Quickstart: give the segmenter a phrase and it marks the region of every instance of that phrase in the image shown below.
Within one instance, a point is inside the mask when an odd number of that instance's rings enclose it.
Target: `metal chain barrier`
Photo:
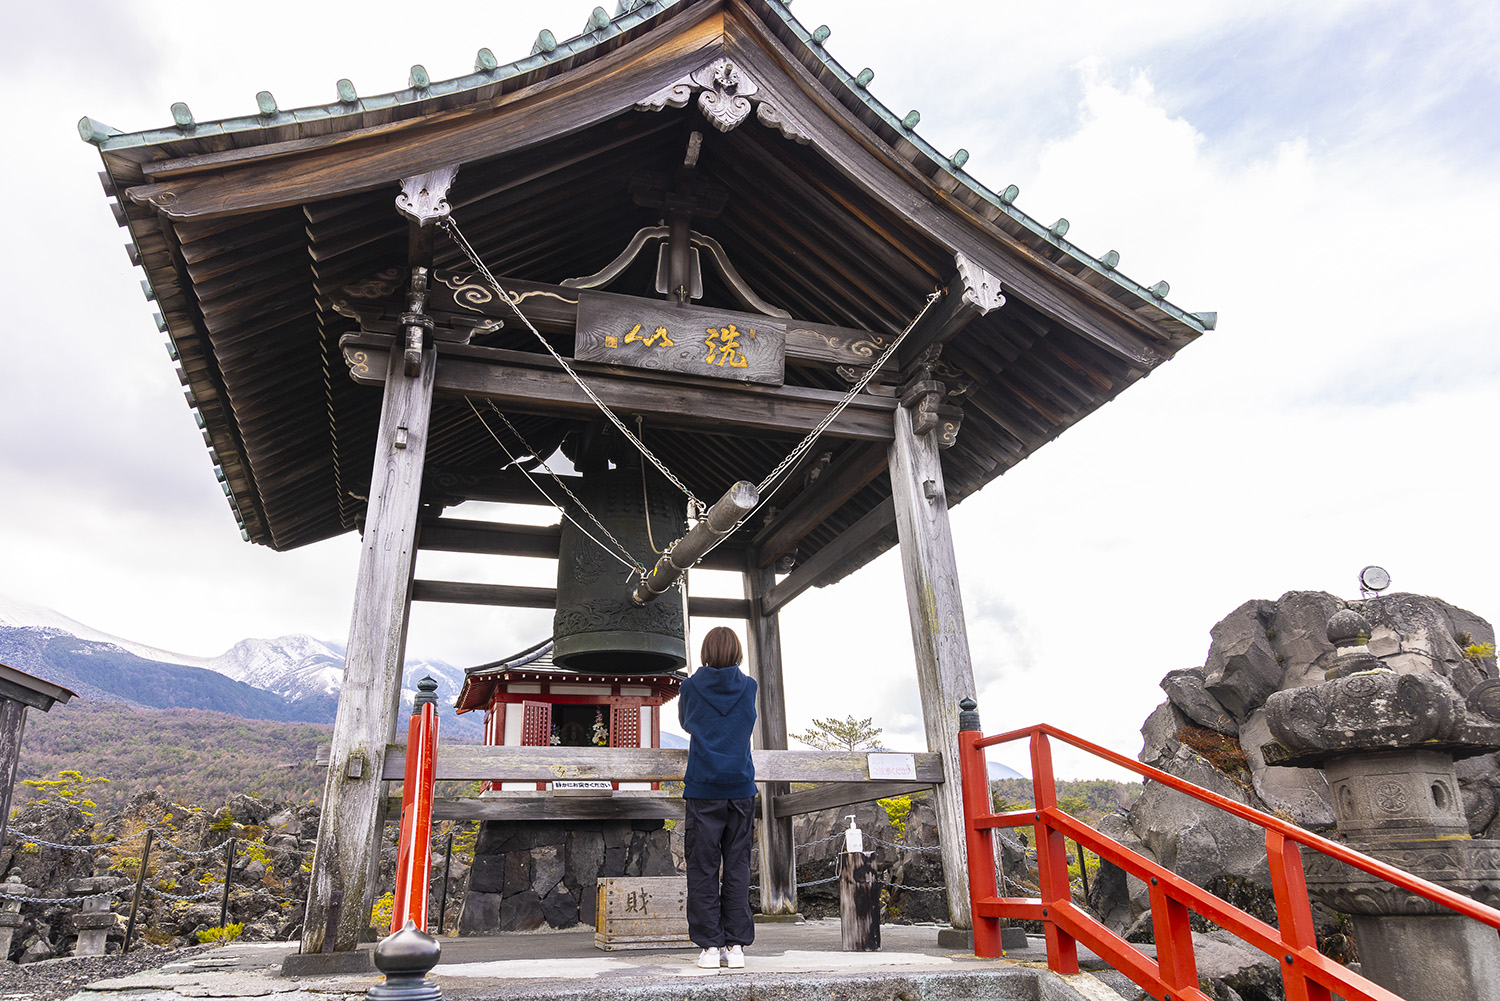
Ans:
[[[201,851],[192,851],[178,846],[168,840],[165,833],[158,829],[153,829],[156,835],[157,843],[181,855],[189,857],[202,857],[219,853],[227,847],[227,841],[213,848]]]
[[[10,832],[20,844],[32,844],[60,850],[80,851],[102,849],[127,844],[132,844],[145,834],[144,830],[133,837],[105,843],[80,845],[72,845],[55,843],[34,837],[28,836],[18,831],[12,830]]]
[[[883,879],[877,879],[876,881],[879,885],[899,890],[918,892],[945,892],[947,887],[939,886],[924,887],[912,886],[890,882]]]
[[[176,901],[197,901],[219,896],[221,892],[219,888],[212,889],[196,895],[177,895],[155,887],[147,886],[145,890],[157,896]]]
[[[113,895],[131,888],[128,884],[108,891],[75,896],[57,897],[43,897],[25,896],[0,892],[0,899],[16,901],[29,904],[41,904],[72,903],[85,901],[96,897]]]
[[[919,852],[941,852],[941,845],[925,846],[902,845],[884,841],[866,833],[865,840],[878,844],[904,851]]]

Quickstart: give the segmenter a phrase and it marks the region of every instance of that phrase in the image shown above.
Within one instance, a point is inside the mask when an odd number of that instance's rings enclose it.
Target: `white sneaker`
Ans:
[[[720,965],[720,949],[716,947],[702,949],[696,964],[698,968],[718,970]]]
[[[743,969],[745,964],[744,954],[742,946],[737,944],[728,946],[723,949],[723,961],[725,966],[730,969]]]

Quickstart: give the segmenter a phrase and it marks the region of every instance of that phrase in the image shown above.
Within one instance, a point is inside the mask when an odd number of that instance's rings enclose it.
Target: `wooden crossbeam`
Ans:
[[[787,817],[924,791],[932,788],[932,783],[885,781],[870,781],[851,783],[828,783],[808,789],[776,796],[772,802],[772,812],[775,817]]]
[[[850,367],[865,370],[893,338],[869,330],[797,319],[786,320],[785,358],[791,363],[818,368]],[[579,289],[506,277],[496,280],[515,299],[521,312],[540,332],[571,335],[576,331]],[[509,326],[520,326],[512,309],[494,296],[485,301],[482,295],[464,299],[462,291],[477,289],[487,292],[489,287],[476,278],[456,272],[437,271],[433,283],[433,309],[457,314],[465,312],[503,321]],[[397,317],[391,316],[391,330],[368,328],[375,332],[394,332]],[[659,306],[661,300],[641,300],[644,305]],[[886,370],[895,373],[895,360],[886,364]]]
[[[679,793],[632,791],[615,791],[612,795],[572,796],[526,790],[505,792],[502,796],[491,798],[435,798],[433,802],[434,821],[449,820],[551,821],[590,820],[679,819],[685,815],[684,802]],[[391,800],[391,816],[399,815],[400,800]]]
[[[945,343],[955,336],[975,317],[982,316],[1003,304],[1000,280],[959,253],[956,257],[956,272],[949,281],[945,295],[926,312],[907,335],[898,352],[903,370],[909,369],[931,347]]]
[[[770,589],[762,599],[762,614],[770,615],[805,591],[824,582],[831,572],[850,556],[893,528],[895,519],[893,502],[888,498],[856,522]]]
[[[626,782],[683,780],[688,755],[687,749],[545,747],[450,745],[438,747],[435,780],[551,781],[598,780]],[[753,750],[756,782],[868,782],[868,755],[862,752],[775,750]],[[925,752],[913,754],[918,782],[928,785],[944,782],[941,755]],[[393,782],[404,779],[405,744],[388,746],[382,778]]]
[[[780,557],[795,548],[800,541],[885,470],[887,461],[885,448],[877,446],[854,446],[818,477],[812,485],[792,497],[773,522],[760,531],[750,545],[759,552],[759,566],[768,568]]]
[[[521,608],[551,609],[557,606],[557,591],[553,588],[418,579],[413,582],[412,600],[439,603],[469,604]],[[749,607],[745,599],[689,595],[688,610],[690,615],[716,618],[745,619]]]
[[[796,435],[814,429],[843,397],[842,393],[798,387],[772,387],[689,378],[679,374],[668,380],[653,372],[577,362],[573,366],[605,404],[616,411],[639,415],[658,428],[749,435],[765,434]],[[461,345],[439,344],[436,391],[441,395],[493,400],[506,411],[557,417],[592,416],[598,409],[551,357],[540,354]],[[861,395],[824,432],[830,438],[889,443],[893,436],[891,415],[898,403],[890,398]],[[341,338],[342,351],[356,383],[382,385],[392,337],[358,332]]]
[[[422,522],[419,535],[419,549],[437,551],[556,558],[561,531],[559,525],[537,526],[447,518]]]
[[[560,525],[539,526],[449,518],[438,518],[421,523],[418,547],[423,550],[546,558],[557,558],[561,530]],[[705,556],[699,565],[709,569],[737,571],[743,569],[743,550],[721,545]],[[531,487],[532,496],[541,498]],[[574,481],[578,477],[565,477]]]

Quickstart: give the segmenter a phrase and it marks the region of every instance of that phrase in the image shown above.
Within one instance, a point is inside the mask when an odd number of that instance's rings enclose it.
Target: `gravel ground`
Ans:
[[[116,954],[98,957],[73,958],[69,957],[19,965],[8,961],[0,961],[0,999],[7,1001],[61,1001],[92,982],[158,968],[169,963],[179,961],[219,947],[214,944],[178,949],[150,946],[136,946],[127,956]]]

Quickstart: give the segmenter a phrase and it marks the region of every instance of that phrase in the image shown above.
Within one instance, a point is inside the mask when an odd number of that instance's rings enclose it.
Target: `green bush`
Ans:
[[[200,944],[216,943],[225,944],[239,937],[244,927],[244,923],[231,923],[224,926],[204,929],[197,932],[197,938]]]
[[[906,832],[906,822],[912,808],[911,795],[907,795],[878,800],[879,805],[884,808],[889,821],[898,834],[904,837]]]

